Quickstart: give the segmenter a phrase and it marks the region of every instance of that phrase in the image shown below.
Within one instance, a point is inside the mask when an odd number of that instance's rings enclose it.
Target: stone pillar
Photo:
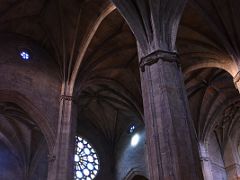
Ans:
[[[191,136],[191,132],[190,128],[194,127],[190,125],[191,121],[188,106],[187,99],[184,87],[182,75],[179,67],[177,53],[162,51],[159,50],[142,58],[140,63],[142,83],[142,87],[146,133],[147,147],[150,178],[152,180],[167,179],[175,180],[180,179],[184,180],[191,179],[197,180],[198,179],[202,179],[201,174],[200,166],[194,151],[196,144]]]
[[[240,163],[239,165],[240,159],[238,155],[238,151],[237,148],[234,144],[231,139],[231,137],[228,137],[228,140],[226,144],[224,149],[224,153],[223,155],[225,167],[228,179],[229,180],[236,180],[240,179]]]
[[[54,154],[49,157],[52,165],[51,165],[53,169],[48,179],[51,180],[64,180],[73,179],[74,167],[74,158],[75,140],[74,136],[75,136],[76,131],[77,109],[75,104],[74,104],[72,96],[62,95],[61,94],[60,101],[60,105],[58,129],[58,133],[55,147],[54,152]]]
[[[190,125],[192,123],[191,120],[181,71],[179,67],[178,58],[176,51],[175,43],[180,19],[187,0],[112,0],[120,12],[127,21],[137,40],[138,46],[138,53],[140,62],[141,76],[142,92],[144,108],[144,115],[146,131],[147,150],[149,173],[149,179],[154,180],[164,179],[171,180],[181,179],[184,180],[195,180],[202,179],[201,169],[196,138],[194,138],[192,131],[194,127]]]
[[[235,87],[237,88],[240,93],[240,70],[234,77],[233,79]]]
[[[239,180],[240,178],[240,164],[234,164],[236,163],[232,164],[226,167],[227,177],[228,180]]]
[[[202,143],[200,143],[199,148],[200,159],[201,161],[202,169],[204,180],[214,180],[213,177],[212,172],[212,168],[210,160],[209,155],[204,144]]]

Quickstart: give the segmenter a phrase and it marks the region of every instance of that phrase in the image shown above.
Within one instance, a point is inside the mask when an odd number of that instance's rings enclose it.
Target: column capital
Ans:
[[[71,101],[73,101],[73,96],[64,95],[60,95],[60,100]]]
[[[48,162],[52,162],[56,160],[56,156],[53,154],[48,154]]]
[[[151,66],[151,65],[156,63],[160,60],[167,62],[175,63],[179,66],[180,66],[179,59],[179,54],[178,56],[177,52],[166,51],[162,50],[157,50],[149,54],[144,57],[141,58],[140,63],[140,68],[143,73],[145,70],[145,66]]]
[[[200,157],[200,160],[203,161],[209,161],[210,160],[209,157],[202,157],[204,156]]]

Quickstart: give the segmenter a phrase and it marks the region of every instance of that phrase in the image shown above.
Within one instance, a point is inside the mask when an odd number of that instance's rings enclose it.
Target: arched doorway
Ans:
[[[144,178],[146,177],[139,175],[137,175],[133,177],[132,180],[147,180],[147,178]]]

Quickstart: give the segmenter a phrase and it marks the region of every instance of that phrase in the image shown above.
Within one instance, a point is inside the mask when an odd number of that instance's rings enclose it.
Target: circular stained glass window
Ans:
[[[84,139],[78,136],[76,138],[76,147],[74,159],[75,163],[75,172],[74,179],[77,180],[91,180],[95,178],[98,172],[99,168],[99,161],[96,152],[88,142]]]
[[[131,125],[129,128],[129,133],[132,133],[136,130],[136,126],[135,125]]]
[[[20,54],[21,58],[25,61],[28,61],[30,58],[30,54],[26,51],[21,51]]]

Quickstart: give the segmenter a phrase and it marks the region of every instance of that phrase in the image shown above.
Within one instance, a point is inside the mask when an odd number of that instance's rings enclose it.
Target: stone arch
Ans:
[[[221,107],[222,108],[218,110],[220,111],[215,114],[216,118],[211,121],[206,129],[206,133],[205,131],[203,138],[202,139],[206,145],[208,142],[208,138],[211,132],[214,131],[215,127],[217,126],[218,122],[217,120],[221,118],[222,115],[221,112],[222,111],[227,107],[234,103],[235,102],[237,102],[237,100],[233,101],[234,100],[229,100],[229,101],[225,103],[225,105]]]
[[[224,43],[218,40],[222,38],[215,39],[212,34],[216,34],[215,31],[219,31],[219,28],[216,29],[211,26],[215,23],[208,21],[212,18],[207,16],[205,17],[203,8],[198,7],[197,3],[192,3],[188,2],[183,13],[181,21],[179,26],[179,30],[177,36],[177,40],[176,42],[180,57],[183,71],[185,73],[202,68],[208,68],[210,67],[223,69],[231,74],[234,78],[239,71],[239,66],[233,58],[233,56],[223,45]],[[209,26],[206,31],[198,27],[206,26],[207,23]]]
[[[198,140],[204,143],[207,143],[207,138],[211,132],[215,129],[216,126],[223,117],[223,113],[226,108],[234,104],[238,103],[239,99],[235,97],[239,95],[236,88],[235,89],[231,74],[224,69],[220,68],[213,68],[207,67],[209,68],[198,68],[185,74],[185,83],[188,94],[190,104],[190,109],[192,113],[193,122],[197,131]],[[211,98],[211,103],[206,103],[206,100],[210,100]],[[195,100],[199,100],[199,104],[196,104]],[[219,90],[224,86],[224,91]],[[226,83],[222,83],[223,80]],[[200,107],[195,106],[192,105],[197,105]]]
[[[105,18],[115,10],[116,8],[112,3],[108,3],[110,4],[107,4],[100,15],[92,25],[89,29],[90,29],[88,34],[86,35],[84,40],[83,41],[82,45],[80,48],[76,63],[75,64],[71,77],[69,85],[69,94],[74,94],[73,91],[74,93],[75,84],[79,70],[79,69],[84,58],[84,56],[93,38],[99,27]]]
[[[211,167],[212,175],[213,179],[227,179],[227,172],[225,168],[224,156],[223,152],[224,152],[223,148],[220,144],[216,134],[215,134],[213,130],[209,137],[208,144],[206,144],[207,152],[208,152],[209,160],[211,163]]]
[[[204,68],[218,68],[224,70],[229,73],[233,78],[234,76],[233,72],[231,72],[230,67],[220,63],[214,62],[209,62],[205,61],[207,62],[200,62],[196,63],[193,65],[183,70],[184,73],[187,73],[197,70]]]
[[[213,179],[222,178],[227,179],[231,173],[228,168],[236,162],[236,161],[233,143],[229,139],[233,131],[237,132],[235,128],[236,124],[234,122],[239,116],[235,117],[235,111],[236,113],[239,106],[239,98],[237,90],[236,90],[232,81],[232,76],[225,70],[218,68],[199,68],[195,73],[195,71],[185,74],[186,85],[190,104],[195,106],[195,108],[189,107],[191,108],[192,116],[195,127],[199,145],[199,152],[202,164],[203,172],[205,179]],[[190,82],[191,77],[194,76],[195,80]],[[217,170],[223,173],[216,173]],[[201,103],[197,104],[196,100],[197,100]],[[216,164],[220,165],[217,167],[214,165]]]
[[[236,143],[232,137],[228,136],[228,138],[220,145],[218,139],[217,141],[217,136],[212,130],[212,133],[209,133],[208,137],[204,144],[200,144],[200,154],[202,162],[202,166],[203,172],[205,179],[210,180],[217,179],[215,178],[231,179],[235,179],[239,177],[240,177],[239,164],[240,166],[239,152],[238,147]],[[219,162],[221,163],[222,167],[220,167],[216,168],[218,163],[219,166]],[[212,151],[214,147],[217,152],[213,153]],[[220,173],[219,169],[223,169]],[[215,146],[214,144],[215,141]]]
[[[0,102],[9,102],[14,103],[20,107],[26,112],[27,112],[29,116],[30,116],[40,129],[44,136],[46,140],[48,147],[49,152],[51,152],[54,146],[55,141],[54,140],[54,134],[52,129],[48,122],[47,118],[45,117],[44,116],[26,97],[18,92],[14,91],[4,90],[0,90]]]
[[[134,180],[146,180],[148,179],[143,176],[141,175],[136,175],[131,179]]]
[[[221,112],[216,115],[215,121],[210,124],[208,131],[205,135],[204,140],[204,144],[200,143],[200,154],[202,161],[203,168],[203,172],[207,180],[208,179],[212,179],[216,178],[216,175],[222,175],[221,179],[222,178],[227,179],[235,179],[240,177],[240,155],[238,151],[239,137],[240,137],[239,128],[239,124],[236,124],[238,118],[239,118],[238,114],[234,119],[233,118],[231,123],[233,128],[229,127],[226,123],[224,126],[226,132],[225,132],[223,137],[219,134],[217,126],[218,124],[217,119],[221,119]],[[215,162],[211,163],[214,159],[222,162],[222,173],[216,173],[215,165],[212,164],[218,164]],[[237,103],[239,102],[236,100],[234,101],[230,101],[224,105],[222,109]],[[213,148],[217,149],[219,153],[210,153]],[[213,140],[213,134],[215,134],[215,146]],[[218,154],[218,158],[214,157],[217,154]],[[216,147],[216,143],[218,144]]]
[[[146,178],[144,173],[143,172],[138,170],[139,169],[133,168],[135,169],[131,169],[124,179],[125,180],[147,180],[147,178]]]

